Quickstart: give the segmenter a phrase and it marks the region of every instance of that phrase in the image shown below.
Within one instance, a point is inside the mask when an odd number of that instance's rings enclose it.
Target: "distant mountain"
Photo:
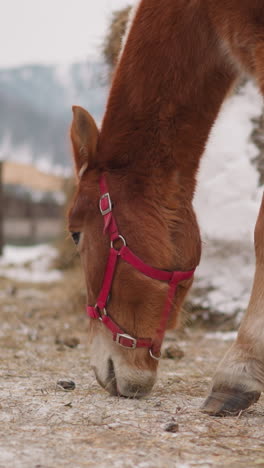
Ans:
[[[0,70],[0,158],[14,159],[18,162],[29,161],[40,164],[44,167],[49,165],[70,166],[70,151],[68,131],[71,120],[71,105],[76,104],[87,108],[97,121],[101,120],[108,90],[108,71],[105,65],[99,61],[91,60],[84,63],[78,63],[63,67],[59,66],[32,65]]]

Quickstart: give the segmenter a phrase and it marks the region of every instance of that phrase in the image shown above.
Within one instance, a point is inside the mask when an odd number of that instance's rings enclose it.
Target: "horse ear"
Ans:
[[[77,106],[72,106],[73,115],[73,119],[71,129],[71,138],[73,147],[75,163],[77,173],[80,177],[87,168],[92,166],[94,161],[97,145],[98,141],[99,131],[93,118],[86,110],[81,107]]]

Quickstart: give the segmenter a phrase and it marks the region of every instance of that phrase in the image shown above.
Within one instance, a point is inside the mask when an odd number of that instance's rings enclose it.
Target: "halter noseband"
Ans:
[[[99,203],[99,208],[104,220],[104,233],[107,232],[110,238],[110,250],[105,270],[102,287],[95,306],[87,306],[87,313],[90,318],[94,319],[98,319],[112,332],[114,342],[127,349],[148,348],[151,357],[157,360],[160,358],[160,351],[173,302],[179,282],[191,278],[195,270],[185,272],[179,271],[174,271],[170,272],[155,268],[145,263],[138,257],[127,247],[125,238],[119,233],[112,209],[112,204],[104,173],[100,178],[99,183],[101,196]],[[156,331],[156,336],[154,340],[150,338],[136,338],[131,336],[116,324],[108,314],[106,308],[110,294],[118,259],[120,258],[137,270],[146,276],[156,280],[168,283],[169,288],[159,327]],[[114,246],[119,239],[124,245],[119,249]]]

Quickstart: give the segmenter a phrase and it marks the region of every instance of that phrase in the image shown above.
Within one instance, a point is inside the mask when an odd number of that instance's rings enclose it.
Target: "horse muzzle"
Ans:
[[[103,367],[101,365],[99,370],[97,366],[92,366],[98,383],[113,396],[120,396],[130,398],[141,398],[149,394],[152,389],[156,379],[156,372],[148,370],[133,368],[124,364],[116,366],[111,358],[109,358]]]

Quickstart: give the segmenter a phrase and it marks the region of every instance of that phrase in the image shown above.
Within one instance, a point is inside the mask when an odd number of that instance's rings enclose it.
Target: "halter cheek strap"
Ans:
[[[95,319],[99,319],[111,332],[113,336],[113,340],[119,345],[125,348],[131,349],[140,348],[148,348],[152,358],[156,359],[160,359],[160,352],[173,302],[179,282],[189,279],[193,276],[195,270],[185,272],[179,271],[174,271],[170,272],[155,268],[145,263],[130,250],[126,244],[125,238],[119,233],[116,221],[113,215],[112,204],[105,177],[106,176],[102,175],[99,182],[101,195],[99,205],[100,210],[104,220],[104,233],[108,233],[110,240],[110,249],[103,280],[102,287],[95,306],[87,306],[87,313],[90,318]],[[108,315],[106,307],[109,299],[115,272],[119,258],[129,264],[135,269],[146,276],[156,280],[168,283],[169,288],[159,326],[156,332],[154,339],[148,338],[136,338],[131,336],[116,324],[112,318]],[[117,240],[122,241],[123,245],[119,250],[115,245]]]

